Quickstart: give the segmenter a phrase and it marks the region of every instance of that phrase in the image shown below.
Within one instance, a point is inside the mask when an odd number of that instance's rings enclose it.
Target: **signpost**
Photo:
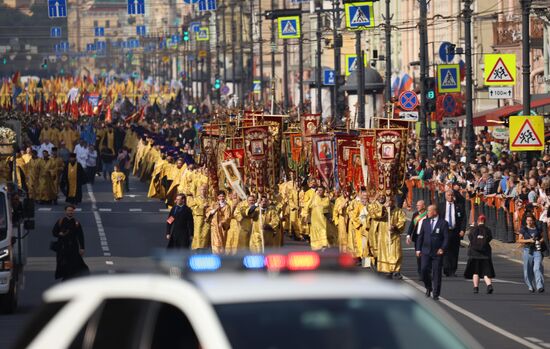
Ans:
[[[484,71],[484,84],[487,86],[513,86],[516,82],[516,58],[515,54],[486,54],[484,57],[484,62],[485,66]]]
[[[323,72],[323,85],[327,86],[331,86],[335,85],[335,71],[330,69],[325,69]]]
[[[345,9],[346,23],[346,28],[349,30],[365,30],[374,27],[374,19],[373,2],[355,2],[353,3],[348,3],[344,4]]]
[[[498,87],[490,86],[489,89],[489,98],[492,99],[510,99],[513,97],[512,86],[508,86]]]
[[[437,69],[438,73],[438,87],[439,93],[445,93],[460,92],[460,66],[457,64],[447,64],[443,65],[438,65]]]
[[[145,0],[128,0],[127,5],[127,11],[128,15],[144,15],[145,13]]]
[[[412,91],[405,91],[400,94],[398,99],[400,108],[405,111],[413,111],[419,104],[419,99],[416,93]]]
[[[509,116],[510,142],[510,151],[539,151],[544,150],[544,120],[543,116]]]
[[[51,27],[50,32],[50,37],[54,38],[58,38],[62,36],[62,34],[61,27]]]
[[[48,0],[48,10],[49,18],[62,18],[67,17],[67,9],[66,0]]]

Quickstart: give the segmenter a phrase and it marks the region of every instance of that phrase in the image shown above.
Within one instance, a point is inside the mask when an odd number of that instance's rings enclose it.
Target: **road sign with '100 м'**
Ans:
[[[500,87],[496,87],[490,86],[489,89],[489,98],[492,99],[510,99],[513,97],[512,86]]]
[[[278,33],[280,39],[287,39],[300,38],[301,34],[301,29],[300,16],[287,16],[285,17],[280,17],[276,20],[278,20]]]
[[[544,150],[544,118],[541,116],[509,116],[510,142],[510,150],[515,151],[537,151]]]
[[[515,85],[516,79],[516,58],[515,54],[486,54],[484,57],[484,84],[488,86],[511,86]]]
[[[350,30],[363,30],[374,27],[374,19],[373,6],[372,2],[356,2],[352,3],[347,3],[344,5],[345,9],[346,21],[346,28]]]

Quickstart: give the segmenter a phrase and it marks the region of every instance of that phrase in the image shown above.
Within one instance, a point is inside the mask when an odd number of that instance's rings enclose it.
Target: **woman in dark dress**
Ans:
[[[485,216],[481,215],[478,218],[478,225],[472,228],[468,234],[468,238],[470,242],[468,250],[468,260],[464,275],[465,279],[473,279],[474,293],[479,293],[479,284],[480,278],[483,278],[487,286],[487,293],[492,295],[493,291],[492,280],[495,276],[494,268],[492,262],[492,252],[490,242],[492,239],[492,232],[485,224]]]
[[[52,232],[53,236],[57,238],[53,248],[56,253],[56,266],[55,279],[59,279],[66,280],[75,277],[89,274],[89,269],[82,258],[84,251],[84,237],[81,224],[73,217],[75,208],[72,204],[65,207],[65,216],[57,221],[53,228]]]

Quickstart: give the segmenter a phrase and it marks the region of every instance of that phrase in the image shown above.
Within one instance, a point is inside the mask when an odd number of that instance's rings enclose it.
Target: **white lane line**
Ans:
[[[50,207],[46,207],[42,208],[39,208],[38,211],[50,211],[53,209]]]
[[[131,208],[130,207],[129,212],[142,212],[142,209],[140,208]]]
[[[103,251],[103,255],[106,257],[110,257],[111,255],[107,239],[105,232],[104,225],[103,225],[99,211],[103,211],[108,212],[112,209],[105,208],[101,208],[98,210],[97,206],[97,202],[95,196],[93,192],[93,188],[91,184],[87,184],[87,189],[90,200],[92,204],[92,210],[97,228],[101,247]],[[108,265],[113,266],[114,262],[109,260],[105,262]],[[108,273],[114,273],[114,270],[110,269],[109,268]]]
[[[478,316],[455,304],[441,297],[440,298],[439,302],[445,305],[451,309],[494,331],[501,335],[510,339],[528,348],[533,349],[542,349],[542,347],[528,341],[503,329]],[[403,280],[415,288],[422,292],[426,290],[422,287],[409,278],[405,277],[404,276]]]
[[[165,208],[163,209],[159,209],[159,212],[169,212],[169,209]]]
[[[540,343],[543,341],[539,339],[534,337],[523,337],[526,339],[532,342],[536,343]]]
[[[542,343],[539,345],[541,345],[546,348],[550,348],[550,343]]]

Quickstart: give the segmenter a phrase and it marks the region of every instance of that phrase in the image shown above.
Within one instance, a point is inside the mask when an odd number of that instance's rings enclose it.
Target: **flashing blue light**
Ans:
[[[188,264],[192,271],[214,271],[220,268],[221,264],[221,260],[219,256],[215,255],[194,255],[189,258]]]
[[[243,260],[243,264],[246,268],[251,269],[260,269],[265,267],[265,259],[263,255],[247,255],[249,256],[245,256]]]

